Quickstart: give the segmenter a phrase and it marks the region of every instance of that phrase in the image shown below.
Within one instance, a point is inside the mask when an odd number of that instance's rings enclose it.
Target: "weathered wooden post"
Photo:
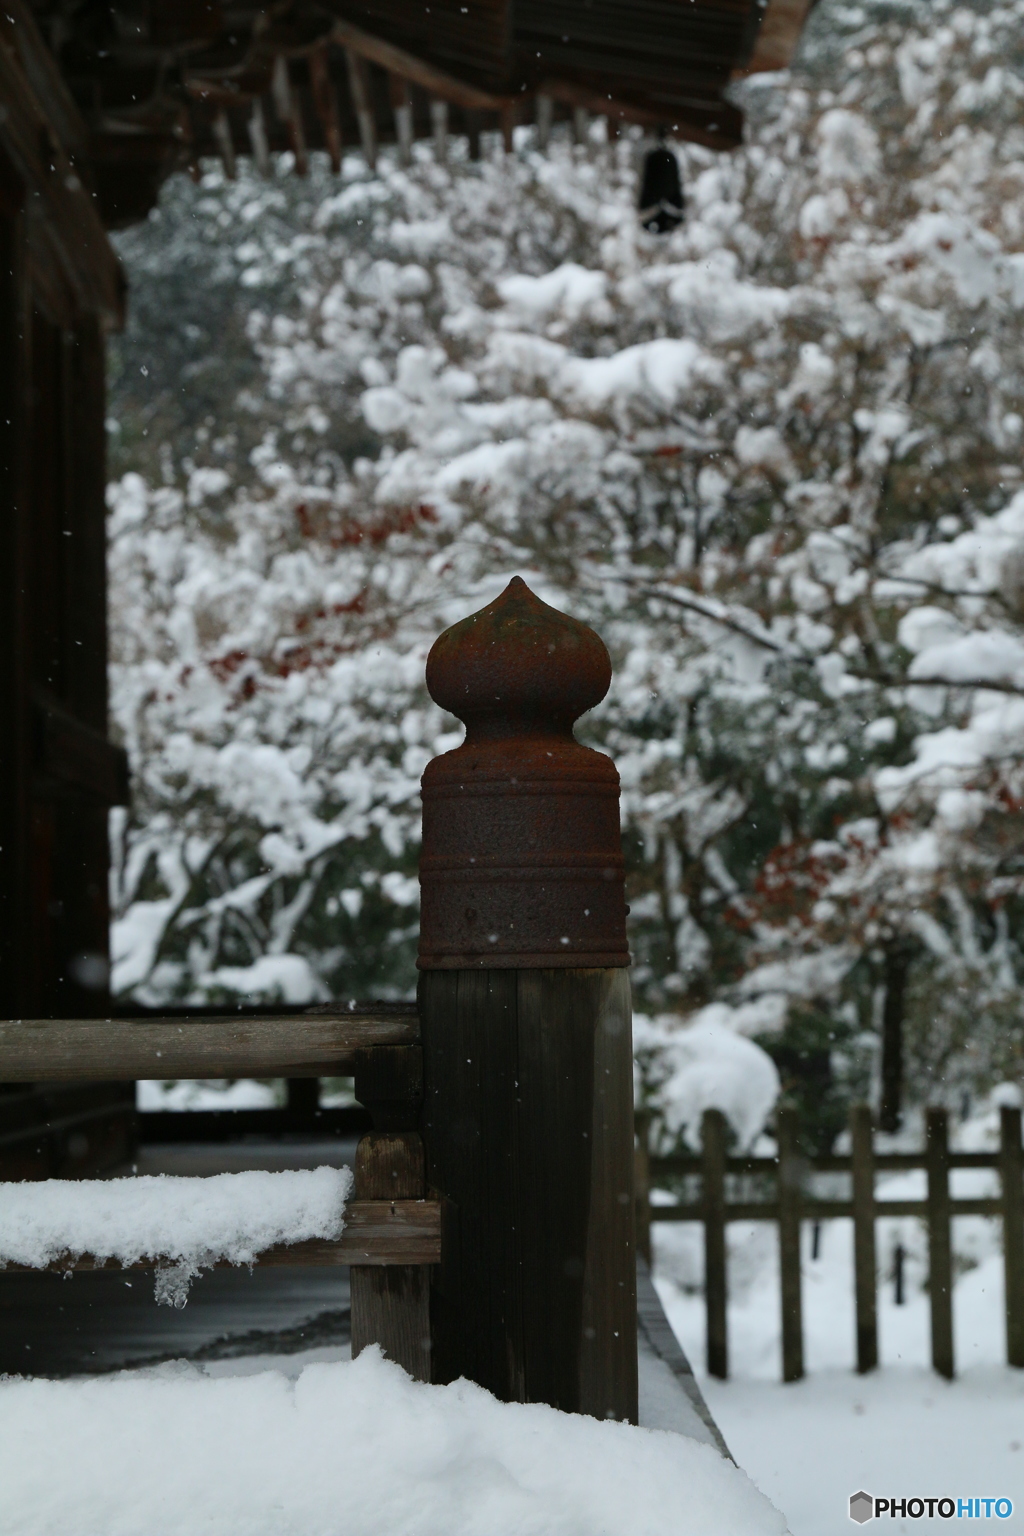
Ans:
[[[468,726],[464,745],[430,762],[423,776],[422,894],[419,997],[424,1057],[424,1130],[428,1182],[446,1201],[444,1255],[431,1294],[432,1378],[442,1382],[464,1375],[506,1400],[537,1401],[603,1418],[637,1421],[637,1383],[631,1022],[617,774],[611,759],[575,742],[572,723],[606,694],[612,672],[607,651],[595,632],[541,602],[518,577],[495,602],[441,634],[427,660],[427,683],[433,698]]]
[[[354,1171],[355,1197],[364,1200],[421,1200],[426,1192],[424,1148],[418,1126],[422,1104],[422,1054],[420,1045],[394,1045],[359,1053],[354,1076],[356,1097],[372,1114],[374,1129],[362,1136],[357,1148]],[[429,1270],[422,1266],[352,1265],[350,1275],[352,1351],[354,1358],[369,1344],[379,1344],[387,1356],[403,1366],[415,1379],[430,1380]],[[378,1004],[375,1008],[400,1015],[410,1009],[407,1004]]]
[[[778,1162],[778,1214],[782,1327],[783,1381],[789,1382],[801,1379],[804,1373],[803,1352],[801,1253],[800,1248],[803,1161],[799,1149],[797,1116],[795,1110],[783,1109],[777,1112]]]
[[[1024,1153],[1022,1149],[1021,1110],[1015,1107],[1001,1106],[1000,1168],[1002,1185],[1007,1351],[1007,1363],[1015,1367],[1024,1367]]]
[[[954,1375],[954,1352],[952,1298],[952,1257],[947,1114],[944,1108],[929,1108],[926,1113],[927,1212],[929,1251],[929,1287],[932,1363],[936,1372],[951,1380]]]
[[[720,1110],[704,1110],[702,1122],[702,1166],[705,1260],[705,1296],[707,1325],[706,1358],[708,1374],[723,1380],[728,1376],[727,1329],[726,1216],[725,1183],[728,1123]]]
[[[878,1363],[877,1334],[877,1271],[875,1225],[873,1124],[870,1107],[857,1104],[850,1109],[851,1154],[854,1243],[857,1372],[865,1373],[875,1369]]]

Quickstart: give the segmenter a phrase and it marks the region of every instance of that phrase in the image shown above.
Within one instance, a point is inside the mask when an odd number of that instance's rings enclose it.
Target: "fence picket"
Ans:
[[[705,1293],[707,1324],[707,1368],[710,1375],[725,1380],[728,1372],[727,1339],[726,1219],[725,1184],[727,1125],[724,1115],[718,1110],[711,1109],[704,1112],[702,1123],[702,1160],[705,1243]]]
[[[856,1320],[857,1369],[861,1374],[873,1370],[878,1364],[877,1338],[875,1213],[873,1131],[871,1110],[866,1106],[854,1106],[850,1112]]]
[[[954,1376],[954,1355],[952,1313],[952,1258],[947,1113],[943,1108],[930,1108],[926,1117],[926,1160],[928,1179],[927,1214],[929,1241],[929,1293],[931,1321],[932,1368],[949,1380]]]
[[[801,1160],[798,1148],[798,1123],[795,1111],[786,1109],[778,1111],[778,1211],[781,1290],[783,1380],[789,1382],[801,1379],[804,1373],[803,1349],[800,1235],[801,1231]]]
[[[1022,1151],[1021,1109],[1003,1106],[1001,1111],[1000,1167],[1003,1205],[1007,1363],[1016,1367],[1024,1367],[1024,1155]]]

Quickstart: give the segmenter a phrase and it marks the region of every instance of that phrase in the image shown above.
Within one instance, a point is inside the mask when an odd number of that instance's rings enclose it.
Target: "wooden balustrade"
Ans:
[[[353,1354],[373,1341],[420,1380],[430,1377],[429,1267],[441,1261],[441,1201],[427,1198],[424,1153],[418,1130],[423,1078],[419,1021],[416,1010],[367,1006],[280,1016],[246,1015],[90,1020],[0,1020],[0,1082],[64,1083],[277,1075],[293,1079],[353,1073],[357,1098],[372,1115],[374,1128],[361,1137],[355,1159],[355,1199],[348,1204],[342,1238],[277,1246],[260,1255],[259,1264],[350,1265]],[[85,1255],[50,1266],[60,1272],[116,1267]],[[150,1259],[132,1267],[154,1267]]]

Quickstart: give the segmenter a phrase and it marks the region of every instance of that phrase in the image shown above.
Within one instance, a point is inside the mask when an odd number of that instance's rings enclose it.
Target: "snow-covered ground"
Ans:
[[[0,1478],[5,1536],[51,1536],[73,1529],[77,1536],[191,1536],[200,1528],[209,1536],[381,1536],[662,1536],[783,1536],[784,1520],[741,1473],[710,1447],[677,1435],[563,1414],[542,1405],[503,1404],[466,1381],[444,1387],[419,1384],[370,1348],[357,1361],[310,1364],[294,1382],[278,1371],[217,1377],[184,1363],[80,1382],[7,1379],[0,1383]]]
[[[699,1266],[700,1228],[656,1225],[657,1287],[676,1333],[690,1358],[713,1413],[737,1462],[786,1514],[793,1536],[832,1536],[852,1529],[847,1512],[848,1496],[862,1488],[877,1496],[1009,1497],[1019,1520],[1024,1514],[1024,1373],[1005,1366],[1002,1259],[995,1224],[968,1217],[954,1223],[954,1246],[964,1258],[979,1258],[954,1285],[954,1317],[958,1378],[949,1384],[929,1370],[929,1300],[923,1288],[923,1237],[916,1222],[879,1223],[879,1370],[866,1377],[855,1374],[852,1222],[823,1222],[817,1260],[811,1258],[811,1226],[804,1224],[803,1299],[806,1379],[796,1384],[781,1384],[778,1269],[775,1230],[771,1224],[736,1224],[730,1230],[729,1380],[721,1383],[706,1376],[704,1300],[692,1283]],[[890,1260],[898,1232],[908,1249],[906,1301],[896,1306]],[[880,1184],[879,1195],[903,1195],[909,1175]],[[896,1519],[892,1531],[916,1529],[929,1522]]]
[[[891,1366],[865,1377],[831,1369],[786,1386],[747,1379],[718,1384],[701,1381],[710,1406],[738,1463],[785,1514],[792,1536],[846,1536],[854,1530],[847,1513],[849,1495],[862,1489],[877,1497],[1007,1497],[1014,1503],[1013,1517],[1002,1528],[1012,1530],[1020,1523],[1024,1501],[1024,1374],[1002,1366],[971,1366],[950,1385],[923,1367]],[[882,1529],[895,1533],[950,1526],[940,1518],[905,1519],[885,1518]]]

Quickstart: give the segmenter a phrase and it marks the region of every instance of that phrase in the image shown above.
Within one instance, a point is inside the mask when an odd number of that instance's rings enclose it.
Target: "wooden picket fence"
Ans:
[[[857,1370],[865,1373],[878,1365],[876,1221],[891,1217],[918,1217],[927,1224],[932,1365],[947,1379],[954,1375],[952,1218],[973,1215],[1001,1218],[1003,1229],[1007,1361],[1024,1368],[1024,1160],[1020,1109],[1002,1107],[1000,1148],[995,1152],[950,1151],[946,1110],[934,1107],[926,1112],[926,1147],[918,1153],[875,1153],[871,1110],[859,1105],[850,1112],[851,1154],[805,1158],[799,1150],[796,1113],[784,1110],[777,1115],[777,1158],[727,1155],[727,1123],[718,1110],[704,1112],[701,1154],[659,1157],[648,1152],[649,1117],[637,1114],[637,1244],[649,1259],[652,1222],[697,1221],[704,1226],[707,1371],[724,1380],[728,1372],[726,1227],[729,1222],[759,1220],[776,1222],[779,1232],[783,1380],[794,1381],[804,1374],[801,1278],[801,1225],[804,1220],[852,1219],[854,1227],[854,1276]],[[918,1169],[928,1173],[925,1200],[876,1199],[875,1174]],[[997,1170],[1002,1192],[994,1197],[952,1198],[950,1171],[964,1168]],[[817,1199],[805,1189],[813,1173],[849,1174],[852,1188],[849,1199]],[[652,1205],[649,1189],[695,1175],[701,1186],[700,1198]],[[767,1198],[730,1198],[733,1188],[742,1178],[772,1190]]]

